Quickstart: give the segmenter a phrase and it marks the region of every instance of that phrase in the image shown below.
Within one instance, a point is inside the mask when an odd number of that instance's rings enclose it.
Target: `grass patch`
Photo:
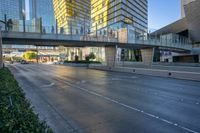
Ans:
[[[0,69],[0,133],[52,133],[52,131],[47,125],[45,121],[40,121],[38,115],[34,114],[33,109],[30,104],[25,97],[25,95],[22,90],[19,86],[17,81],[15,80],[13,75],[11,73],[8,68],[2,68],[4,69]]]

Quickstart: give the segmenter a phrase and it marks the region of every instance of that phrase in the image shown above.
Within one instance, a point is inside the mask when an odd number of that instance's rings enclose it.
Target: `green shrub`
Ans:
[[[92,51],[89,55],[90,60],[91,59],[95,59],[96,57],[94,53]]]
[[[92,51],[90,54],[85,57],[87,61],[94,60],[96,57],[94,53]]]
[[[2,68],[4,69],[0,69],[0,133],[52,133],[52,130],[47,126],[46,122],[42,121],[39,120],[38,115],[37,115],[33,113],[33,109],[30,107],[30,103],[26,100],[25,95],[22,90],[19,86],[17,82],[14,78],[13,76],[7,68]]]
[[[70,63],[83,64],[101,64],[101,62],[97,61],[91,61],[85,60],[73,61],[69,61],[65,60],[64,63]]]
[[[32,60],[37,58],[37,53],[32,51],[28,51],[23,54],[23,58],[27,60]]]

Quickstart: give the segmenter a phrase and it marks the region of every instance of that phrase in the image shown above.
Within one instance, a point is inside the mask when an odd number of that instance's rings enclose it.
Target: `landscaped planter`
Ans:
[[[35,114],[34,113],[32,108],[29,102],[25,97],[25,95],[21,88],[19,87],[18,83],[14,78],[14,77],[7,68],[2,68],[4,69],[0,69],[0,133],[28,133],[52,133],[52,130],[48,127],[44,121],[40,121],[37,115]]]

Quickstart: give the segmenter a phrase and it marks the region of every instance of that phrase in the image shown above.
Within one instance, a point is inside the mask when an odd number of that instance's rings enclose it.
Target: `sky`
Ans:
[[[163,27],[181,18],[181,4],[180,6],[181,0],[148,0],[149,4],[148,6],[149,10],[148,26],[150,29],[154,29],[155,30]]]
[[[25,5],[26,15],[26,19],[29,20],[30,19],[30,15],[29,12],[30,14],[29,3],[30,1],[29,0],[25,0]]]
[[[180,7],[181,0],[148,0],[148,12],[149,10],[148,17],[148,27],[151,29],[156,30],[165,26],[179,19],[180,19],[181,13],[181,5]],[[26,11],[30,12],[29,11],[29,0],[25,0],[26,4]],[[25,14],[27,15],[26,18],[29,19],[29,13]]]

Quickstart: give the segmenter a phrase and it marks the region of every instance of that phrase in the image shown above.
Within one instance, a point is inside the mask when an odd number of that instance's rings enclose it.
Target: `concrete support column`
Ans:
[[[1,27],[0,28],[0,68],[4,67],[3,66],[3,56],[2,53],[3,55],[2,44],[2,40]]]
[[[106,63],[107,67],[111,68],[115,67],[116,60],[117,48],[116,46],[106,46],[105,49],[105,53]]]
[[[141,49],[142,59],[143,62],[145,66],[149,66],[150,67],[152,65],[154,52],[154,48],[148,48],[144,49]]]
[[[197,63],[200,63],[200,52],[199,55],[199,62]]]
[[[37,59],[37,65],[39,62],[39,55],[38,46],[36,45],[37,58],[36,61]]]

